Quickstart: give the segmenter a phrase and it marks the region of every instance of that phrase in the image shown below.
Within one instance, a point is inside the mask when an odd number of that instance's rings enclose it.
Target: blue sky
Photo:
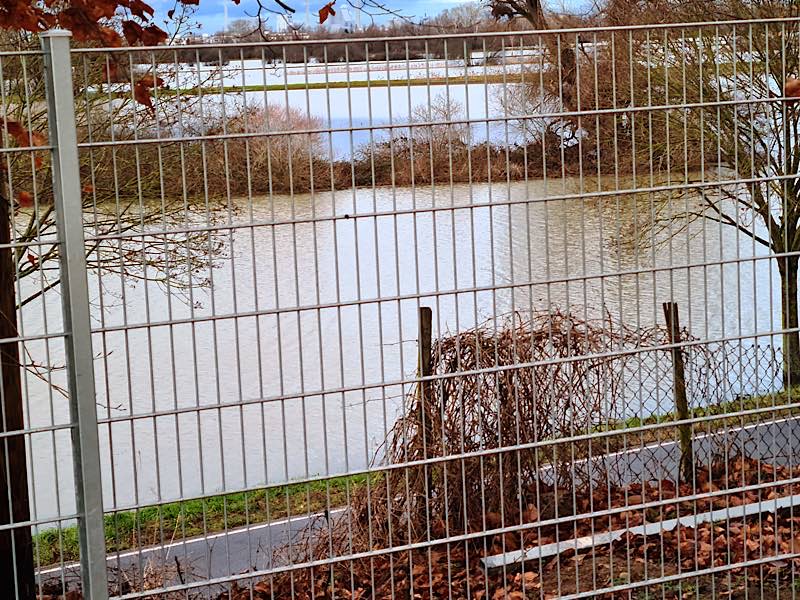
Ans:
[[[224,28],[225,18],[225,8],[227,4],[227,15],[229,21],[239,18],[246,17],[248,12],[253,13],[256,9],[256,4],[254,0],[242,0],[238,6],[231,0],[200,0],[200,4],[197,10],[197,19],[202,25],[202,32],[212,33]],[[465,0],[385,0],[387,6],[400,11],[404,14],[418,18],[434,15],[447,8],[462,4]],[[174,6],[174,0],[152,0],[151,4],[157,11],[157,20],[165,19],[166,11]],[[305,18],[305,12],[306,0],[284,0],[289,4],[297,9],[296,22],[302,22]],[[313,19],[320,6],[329,0],[309,0],[310,10]],[[339,0],[336,4],[343,4],[345,0]],[[366,18],[362,17],[362,21],[366,22]]]

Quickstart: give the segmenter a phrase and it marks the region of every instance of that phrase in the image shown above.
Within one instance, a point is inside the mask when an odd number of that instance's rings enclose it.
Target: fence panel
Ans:
[[[23,379],[39,377],[25,395],[32,514],[0,528],[32,527],[40,589],[75,587],[80,564],[73,520],[80,517],[84,589],[92,597],[146,598],[460,598],[791,596],[800,553],[796,546],[798,335],[798,107],[783,89],[800,70],[798,19],[767,20],[370,39],[296,40],[141,48],[74,48],[69,56],[52,50],[66,38],[47,36],[49,115],[74,111],[75,132],[51,122],[55,189],[46,188],[34,138],[26,145],[6,126],[7,197],[18,200],[11,234],[28,236],[0,244],[16,259],[20,312],[20,331],[0,340],[23,350]],[[25,65],[4,78],[6,116],[18,106],[20,81],[37,91],[38,77],[20,75],[43,56],[0,54],[0,62]],[[55,414],[63,378],[77,413],[41,424],[42,413]],[[67,327],[61,320],[51,277],[60,277]],[[60,468],[74,454],[83,476],[72,480]],[[55,493],[41,497],[40,473],[52,473]],[[29,292],[21,275],[30,271],[41,292]],[[17,426],[4,425],[4,441],[18,440]],[[25,116],[45,100],[26,96]],[[59,236],[48,211],[54,194]],[[70,429],[99,435],[62,438]],[[28,312],[37,333],[23,332]]]

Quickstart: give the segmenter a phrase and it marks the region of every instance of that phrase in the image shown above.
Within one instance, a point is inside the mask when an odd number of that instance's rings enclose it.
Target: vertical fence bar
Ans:
[[[70,49],[70,32],[54,30],[41,34],[44,56],[50,142],[52,147],[55,210],[60,247],[60,270],[70,408],[73,422],[72,445],[79,524],[79,532],[83,593],[86,600],[102,600],[108,598],[103,513],[102,489],[96,407],[86,259],[85,250]]]

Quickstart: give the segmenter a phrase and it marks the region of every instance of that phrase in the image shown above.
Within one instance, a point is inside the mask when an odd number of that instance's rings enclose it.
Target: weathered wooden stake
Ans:
[[[428,307],[419,307],[418,316],[418,373],[420,377],[430,376],[432,371],[431,366],[432,332],[432,309]],[[423,429],[424,451],[426,459],[431,455],[431,430],[432,426],[428,403],[428,382],[419,382],[418,388],[419,400],[418,404],[420,413],[419,418],[420,427]],[[428,483],[428,493],[431,494],[432,484],[432,473],[426,465],[425,470]]]
[[[429,307],[419,307],[419,331],[418,335],[419,345],[419,361],[418,370],[421,377],[423,377],[431,375],[431,360],[432,338],[432,309]]]
[[[690,415],[686,393],[685,370],[682,348],[675,347],[671,349],[673,369],[674,394],[677,414],[677,418],[682,421],[689,421]],[[692,427],[690,422],[679,424],[680,452],[680,477],[682,481],[690,483],[692,479],[694,463],[692,441]],[[674,302],[663,303],[663,309],[667,325],[668,337],[670,344],[677,344],[681,342],[678,304]]]

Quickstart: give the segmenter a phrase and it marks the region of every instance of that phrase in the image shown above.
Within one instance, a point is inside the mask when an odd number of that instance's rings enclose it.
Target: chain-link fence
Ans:
[[[745,21],[541,31],[124,48],[73,48],[65,31],[43,34],[41,47],[0,53],[3,147],[0,276],[0,322],[3,424],[0,441],[0,587],[5,597],[85,598],[581,598],[794,597],[797,568],[797,399],[792,392],[800,371],[797,291],[800,209],[797,180],[799,108],[783,88],[800,70],[800,31],[795,18]]]

